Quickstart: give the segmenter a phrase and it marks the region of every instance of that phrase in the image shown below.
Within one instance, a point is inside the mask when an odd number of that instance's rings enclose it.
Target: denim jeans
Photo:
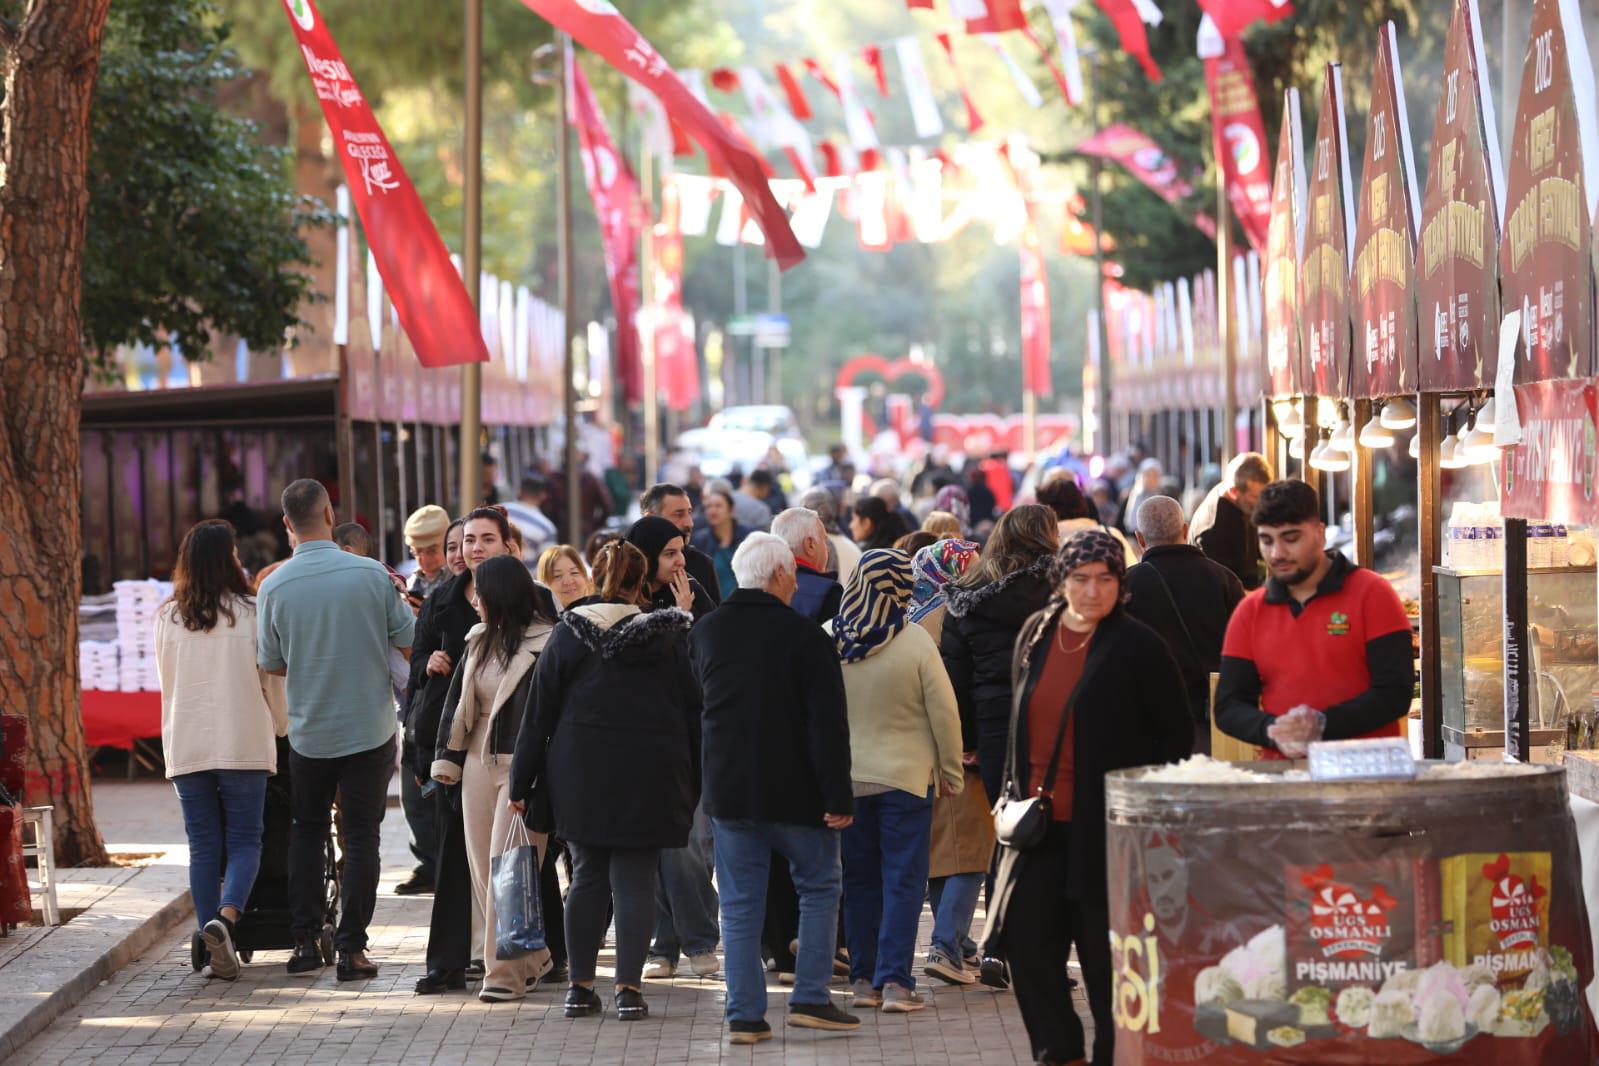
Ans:
[[[340,810],[344,853],[339,921],[334,944],[339,953],[366,950],[367,928],[374,914],[380,870],[380,825],[387,808],[387,783],[395,768],[395,740],[391,738],[378,747],[343,757],[327,759],[308,757],[292,751],[290,783],[292,818],[289,863],[290,928],[296,941],[315,939],[322,927],[325,895],[325,848],[331,825],[331,808],[337,795]],[[469,888],[462,903],[470,904]]]
[[[929,880],[929,901],[935,916],[932,936],[932,949],[957,962],[976,951],[969,934],[976,906],[985,878],[984,873],[964,873]]]
[[[842,833],[845,895],[844,914],[852,981],[870,981],[877,990],[890,983],[913,989],[916,982],[911,972],[922,905],[927,893],[933,798],[931,788],[923,798],[898,790],[856,798],[854,823]]]
[[[189,878],[197,925],[203,928],[225,905],[243,913],[261,863],[265,791],[268,774],[265,770],[211,770],[180,775],[172,779],[179,798],[190,850]]]
[[[715,952],[718,941],[718,895],[712,882],[713,860],[713,830],[702,803],[696,808],[688,842],[684,848],[662,850],[656,894],[656,919],[653,942],[649,954],[650,958],[664,958],[676,964],[681,953],[694,956]]]
[[[810,827],[768,822],[715,820],[715,859],[722,906],[722,937],[726,954],[727,1005],[726,1016],[729,1021],[761,1021],[766,1010],[766,986],[760,943],[772,852],[776,851],[787,860],[799,898],[799,948],[791,1004],[822,1005],[829,1001],[827,986],[831,977],[842,879],[840,867],[840,834],[823,826]]]

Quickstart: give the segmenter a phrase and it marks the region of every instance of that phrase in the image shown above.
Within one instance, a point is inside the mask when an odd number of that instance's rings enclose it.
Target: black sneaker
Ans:
[[[433,894],[435,890],[435,881],[418,870],[413,872],[409,879],[395,886],[394,893],[400,896],[410,896],[428,894]]]
[[[430,971],[417,981],[414,992],[418,995],[435,995],[450,991],[465,991],[466,981],[463,970]]]
[[[850,1031],[858,1028],[861,1023],[860,1018],[841,1009],[830,1000],[824,1004],[802,1004],[790,1003],[787,1024],[792,1027],[806,1028],[831,1031]]]
[[[734,1045],[751,1045],[772,1039],[773,1034],[770,1025],[763,1021],[729,1021],[729,1044]]]
[[[240,964],[233,940],[233,923],[220,915],[206,923],[202,931],[202,937],[209,952],[211,975],[224,980],[235,980],[239,974]]]
[[[640,1020],[648,1016],[649,1010],[641,991],[629,988],[622,988],[617,991],[615,998],[615,1007],[618,1020],[631,1021]]]
[[[568,983],[570,979],[569,964],[564,961],[554,966],[550,972],[541,979],[542,983],[552,985]]]
[[[485,976],[486,970],[484,960],[480,958],[470,960],[465,970],[465,975],[468,979],[475,980],[480,980]]]
[[[593,989],[574,985],[568,989],[565,999],[564,1012],[566,1018],[578,1018],[597,1015],[603,1012],[604,1003]]]
[[[1010,987],[1008,968],[1004,960],[992,957],[984,957],[980,965],[979,974],[981,983],[988,987],[1000,990],[1004,990]]]
[[[297,942],[286,966],[288,973],[292,975],[304,975],[323,968],[326,964],[315,941],[303,940]]]
[[[370,979],[377,977],[379,971],[377,965],[371,961],[364,951],[353,951],[338,953],[336,969],[337,981],[344,982]]]

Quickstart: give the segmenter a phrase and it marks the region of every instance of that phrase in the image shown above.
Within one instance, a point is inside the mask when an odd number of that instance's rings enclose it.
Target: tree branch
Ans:
[[[0,46],[8,50],[14,48],[19,40],[19,28],[16,22],[10,19],[0,18]]]

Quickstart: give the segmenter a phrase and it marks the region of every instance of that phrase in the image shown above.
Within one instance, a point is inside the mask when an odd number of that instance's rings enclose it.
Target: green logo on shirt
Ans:
[[[1334,611],[1330,616],[1327,629],[1329,636],[1340,636],[1347,635],[1350,629],[1348,615],[1343,612]]]

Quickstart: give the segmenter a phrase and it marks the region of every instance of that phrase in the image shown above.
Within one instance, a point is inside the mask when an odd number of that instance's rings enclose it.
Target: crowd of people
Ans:
[[[1212,722],[1274,755],[1299,755],[1311,739],[1384,733],[1409,705],[1398,645],[1404,616],[1386,583],[1327,552],[1314,489],[1276,481],[1260,455],[1243,455],[1188,509],[1143,468],[1123,500],[1063,469],[1046,474],[1029,503],[979,469],[973,478],[917,475],[908,504],[893,479],[852,486],[827,476],[793,506],[772,477],[647,488],[632,526],[563,545],[537,506],[542,484],[524,483],[523,508],[487,505],[453,520],[438,506],[421,507],[404,526],[417,571],[408,584],[368,554],[364,536],[339,525],[318,481],[294,481],[281,496],[293,556],[247,578],[228,522],[201,522],[182,539],[172,598],[157,618],[165,752],[190,839],[196,917],[215,979],[239,974],[234,934],[260,864],[265,780],[287,769],[292,810],[288,864],[294,975],[319,971],[330,813],[337,801],[343,861],[334,965],[340,982],[376,976],[366,945],[378,889],[379,826],[396,766],[415,870],[395,891],[433,897],[421,995],[465,990],[474,977],[484,1002],[514,1002],[549,984],[565,985],[564,1014],[646,1018],[648,980],[726,974],[728,1040],[747,1045],[768,1039],[766,973],[789,985],[788,1025],[839,1032],[858,1028],[861,1012],[925,1010],[920,979],[1013,991],[1039,1063],[1111,1062],[1114,1036],[1104,842],[1104,775],[1209,750]],[[535,848],[542,948],[509,947],[496,908],[493,871],[514,840]],[[1075,952],[1095,1026],[1091,1046],[1072,1003],[1068,961]],[[1036,800],[1044,819],[1026,840],[995,831]],[[598,956],[612,929],[616,964],[609,1000],[596,988]],[[919,936],[924,905],[932,910],[931,938]],[[846,1002],[828,988],[846,978]]]

